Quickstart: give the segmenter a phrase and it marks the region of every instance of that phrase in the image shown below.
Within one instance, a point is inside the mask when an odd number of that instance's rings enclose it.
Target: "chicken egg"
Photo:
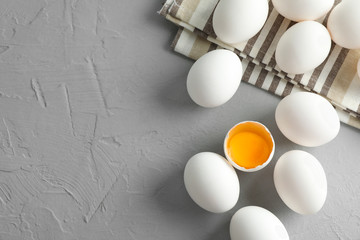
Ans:
[[[311,0],[272,0],[273,4],[275,8],[280,14],[289,19],[297,22],[309,20],[315,20],[323,16],[330,11],[334,4],[334,0],[315,0],[317,1]]]
[[[296,24],[288,29],[279,40],[276,50],[275,57],[277,63],[281,70],[293,74],[302,74],[311,71],[317,67],[326,59],[329,54],[331,46],[331,38],[326,28],[320,23],[313,21],[305,21]]]
[[[230,224],[230,234],[231,240],[289,240],[289,236],[285,227],[282,223],[274,214],[267,210],[263,208],[255,206],[248,206],[242,208],[235,213],[232,218]]]
[[[340,123],[339,118],[334,108],[329,101],[317,94],[306,92],[297,92],[290,95],[281,100],[276,109],[275,116],[277,125],[282,133],[290,140],[300,145],[310,147],[316,147],[328,143],[337,136],[340,128]]]
[[[231,164],[223,157],[215,153],[207,152],[203,152],[197,154],[190,158],[185,167],[184,174],[184,181],[186,190],[195,203],[206,210],[215,213],[220,213],[225,212],[234,207],[238,200],[240,192],[240,187],[239,180],[235,171]]]
[[[337,44],[342,47],[350,49],[356,49],[360,48],[360,0],[346,0],[338,4],[331,12],[328,19],[327,26],[333,40]]]
[[[229,130],[225,138],[224,145],[224,151],[226,157],[234,167],[242,171],[248,172],[252,172],[257,171],[263,168],[268,165],[272,158],[275,150],[275,143],[273,138],[269,130],[262,124],[258,122],[250,121],[247,121],[239,123]]]
[[[219,39],[226,43],[230,44],[234,44],[246,41],[256,35],[261,29],[265,23],[268,15],[269,7],[268,0],[220,0],[214,12],[213,19],[213,27],[214,31]]]
[[[313,214],[319,211],[323,206],[325,202],[327,194],[327,182],[325,173],[319,161],[312,155],[304,151],[294,150],[286,153],[281,156],[275,166],[274,173],[274,181],[276,189],[280,197],[289,208],[298,213],[304,215]]]
[[[238,56],[234,53],[228,50],[219,49],[207,53],[201,57],[194,63],[189,72],[187,78],[187,90],[192,100],[199,105],[203,107],[210,108],[220,106],[230,100],[237,90],[240,84],[242,76],[242,64]]]

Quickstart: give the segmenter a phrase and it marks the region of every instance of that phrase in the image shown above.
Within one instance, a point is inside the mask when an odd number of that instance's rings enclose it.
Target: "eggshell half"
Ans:
[[[274,181],[276,189],[280,197],[287,206],[294,211],[300,214],[306,215],[309,214],[313,214],[319,211],[323,206],[325,202],[327,194],[327,182],[325,173],[319,161],[312,155],[304,151],[294,150],[286,153],[281,156],[276,164],[274,171]]]
[[[214,31],[219,39],[226,43],[230,44],[234,44],[246,41],[256,35],[261,29],[265,23],[266,19],[267,19],[269,7],[268,0],[220,0],[214,12],[213,19],[213,27]]]
[[[224,152],[226,157],[231,164],[236,168],[242,171],[247,172],[254,172],[262,169],[268,165],[272,159],[275,151],[275,142],[272,135],[270,131],[266,126],[261,123],[253,121],[245,121],[237,124],[230,129],[226,135],[224,142]],[[253,167],[245,167],[238,164],[235,159],[232,158],[230,143],[231,139],[239,133],[244,133],[251,134],[260,138],[254,138],[246,139],[246,143],[241,146],[236,146],[239,149],[246,150],[243,152],[252,152],[246,156],[250,158],[255,158],[259,161],[257,166]],[[259,144],[259,139],[264,139],[260,143],[267,143],[263,145]],[[249,160],[245,162],[252,162]],[[260,160],[263,159],[263,161]],[[238,151],[242,150],[237,150]]]
[[[342,47],[350,49],[356,49],[360,48],[360,0],[344,0],[335,7],[330,14],[328,19],[327,26],[333,40],[337,44]]]
[[[221,213],[232,209],[238,200],[240,192],[240,187],[239,180],[235,171],[231,164],[223,157],[215,153],[207,152],[203,152],[195,155],[191,158],[186,165],[184,173],[184,181],[186,189],[190,196],[199,206],[208,211],[215,213]]]
[[[310,147],[316,147],[328,143],[337,136],[340,128],[340,123],[339,118],[333,106],[324,98],[317,94],[306,92],[298,92],[290,95],[281,100],[276,109],[275,116],[277,125],[282,133],[290,140],[300,145]]]
[[[280,14],[289,19],[297,22],[309,20],[314,20],[318,19],[328,13],[334,4],[334,0],[315,0],[317,1],[311,0],[272,0],[273,4],[275,8]]]
[[[193,101],[202,107],[211,108],[219,106],[230,100],[237,90],[240,84],[242,76],[242,64],[238,56],[234,53],[228,50],[219,49],[207,53],[201,57],[194,63],[189,72],[187,78],[187,89],[190,96]]]
[[[277,63],[281,70],[291,74],[302,74],[313,70],[321,64],[328,56],[331,48],[331,38],[326,28],[320,23],[313,21],[305,21],[296,24],[288,29],[279,40],[276,50],[275,57]]]
[[[248,206],[242,208],[235,213],[232,218],[230,224],[230,234],[231,240],[289,240],[289,236],[286,229],[282,223],[274,214],[267,210],[263,208],[255,206]]]

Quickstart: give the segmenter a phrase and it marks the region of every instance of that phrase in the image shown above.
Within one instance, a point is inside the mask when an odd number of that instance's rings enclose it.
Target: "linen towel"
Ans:
[[[219,0],[167,0],[159,12],[169,20],[179,26],[179,30],[172,44],[173,50],[195,60],[208,52],[218,48],[224,48],[235,52],[242,60],[244,69],[243,82],[247,82],[272,93],[284,97],[295,91],[309,91],[317,93],[326,98],[333,104],[339,115],[341,121],[352,126],[360,129],[360,79],[357,73],[357,61],[360,57],[360,50],[351,50],[343,48],[333,43],[328,57],[321,65],[311,72],[299,75],[288,74],[280,70],[275,61],[275,50],[278,42],[283,33],[295,23],[281,16],[274,8],[270,0],[268,18],[262,30],[255,36],[246,42],[234,45],[228,45],[217,39],[212,27],[212,14]],[[317,21],[326,23],[328,15]]]

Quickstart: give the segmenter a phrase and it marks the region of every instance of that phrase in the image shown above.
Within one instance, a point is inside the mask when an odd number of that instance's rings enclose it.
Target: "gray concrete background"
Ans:
[[[186,75],[193,62],[173,52],[169,47],[177,28],[156,14],[162,4],[160,0],[0,0],[0,214],[0,240],[28,239],[33,240],[110,240],[114,239],[129,240],[228,240],[229,220],[236,210],[246,205],[257,205],[267,208],[281,219],[293,240],[325,239],[360,240],[360,131],[342,124],[338,138],[326,145],[318,148],[303,148],[291,143],[279,132],[274,119],[274,111],[280,98],[243,83],[233,99],[222,107],[211,109],[198,108],[188,97],[185,86]],[[222,154],[222,141],[228,129],[236,123],[245,120],[255,120],[263,123],[273,132],[277,150],[270,165],[257,173],[238,173],[241,184],[241,196],[235,208],[224,214],[207,213],[194,204],[185,191],[182,176],[185,164],[192,155],[202,151],[212,151]],[[272,178],[273,169],[277,159],[285,152],[294,149],[304,149],[317,157],[325,169],[328,180],[328,197],[324,207],[317,215],[301,216],[293,212],[282,203],[275,190]]]

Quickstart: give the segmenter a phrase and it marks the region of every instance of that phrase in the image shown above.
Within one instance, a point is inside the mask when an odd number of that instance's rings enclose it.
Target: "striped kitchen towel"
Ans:
[[[212,27],[212,14],[219,0],[167,0],[159,13],[180,27],[178,32],[172,44],[175,51],[195,60],[207,52],[219,48],[223,48],[228,49],[236,53],[242,60],[244,68],[244,74],[242,80],[270,92],[283,97],[295,91],[311,91],[326,97],[335,107],[342,122],[343,122],[360,129],[360,79],[356,72],[356,67],[357,61],[360,57],[360,50],[349,50],[338,46],[333,43],[329,57],[317,68],[313,71],[305,74],[297,75],[288,74],[280,70],[276,64],[274,55],[277,44],[283,33],[291,26],[295,23],[279,15],[273,6],[270,0],[269,5],[269,14],[268,19],[260,32],[247,42],[235,45],[229,45],[222,42],[217,38]],[[327,15],[318,21],[326,23]]]

